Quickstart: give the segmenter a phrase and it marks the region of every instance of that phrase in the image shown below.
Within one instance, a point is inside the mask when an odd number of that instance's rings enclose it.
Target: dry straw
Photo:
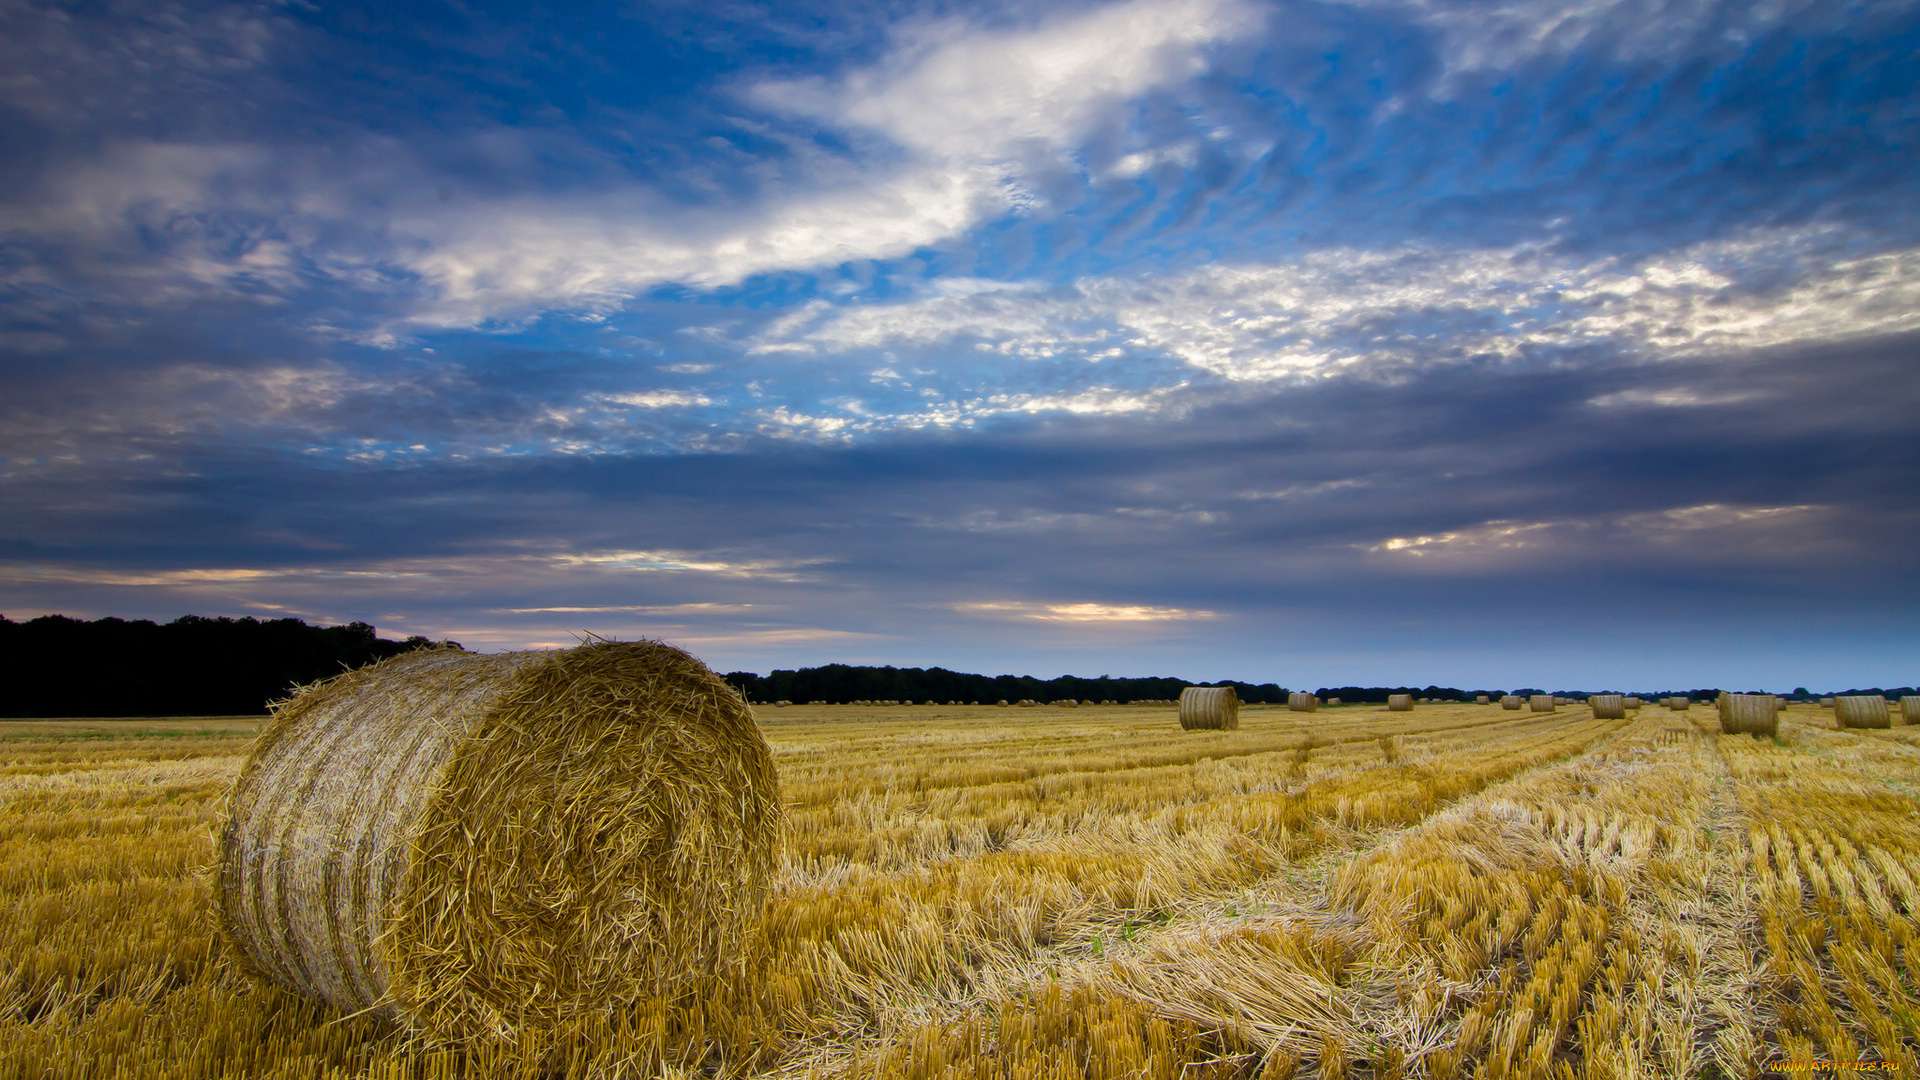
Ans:
[[[565,651],[479,655],[449,649],[416,651],[306,689],[280,706],[241,770],[220,835],[212,882],[217,921],[247,969],[347,1012],[381,1015],[435,1041],[497,1040],[535,1048],[568,1024],[629,1011],[648,999],[697,993],[735,964],[776,860],[781,815],[773,760],[744,700],[697,659],[667,644],[595,642]]]
[[[1627,710],[1626,697],[1618,694],[1595,694],[1589,696],[1588,703],[1596,719],[1625,719]]]
[[[1389,711],[1413,711],[1414,703],[1412,696],[1408,694],[1390,694],[1387,702]]]
[[[1836,698],[1836,725],[1841,728],[1887,728],[1891,726],[1890,711],[1886,699],[1878,695],[1842,696]]]
[[[1179,721],[1183,729],[1237,730],[1239,726],[1239,700],[1233,687],[1220,688],[1190,687],[1183,689],[1179,701]]]
[[[1538,694],[1529,696],[1530,710],[1535,713],[1551,713],[1555,711],[1557,704],[1557,699],[1551,695]]]
[[[1732,734],[1776,735],[1778,726],[1778,711],[1776,700],[1772,695],[1754,694],[1722,694],[1717,702],[1722,732]]]
[[[1312,713],[1319,707],[1319,701],[1315,695],[1303,692],[1293,692],[1289,694],[1288,707],[1290,711]]]
[[[1499,703],[1502,708],[1510,711],[1520,709],[1524,701],[1519,695],[1508,694],[1502,696]]]

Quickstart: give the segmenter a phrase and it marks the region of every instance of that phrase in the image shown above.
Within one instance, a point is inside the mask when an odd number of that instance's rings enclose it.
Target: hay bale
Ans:
[[[1502,696],[1500,700],[1501,707],[1505,710],[1517,710],[1521,708],[1523,700],[1519,695],[1508,694]]]
[[[1414,704],[1412,696],[1408,694],[1390,694],[1387,703],[1389,711],[1412,711]]]
[[[1555,696],[1554,700],[1555,706],[1564,706],[1573,704],[1572,698],[1561,696]]]
[[[1722,732],[1732,734],[1776,735],[1778,726],[1778,711],[1774,696],[1763,694],[1721,694],[1717,702]]]
[[[1319,707],[1319,701],[1313,694],[1302,692],[1293,692],[1289,694],[1288,705],[1289,711],[1312,713]]]
[[[1835,706],[1836,698],[1830,696],[1820,698],[1819,703],[1823,707],[1831,708]]]
[[[1342,703],[1342,699],[1338,697],[1329,697],[1325,702],[1326,705],[1330,707],[1340,706]]]
[[[1010,704],[1008,699],[999,699],[995,702],[997,707],[1009,707]]]
[[[1595,694],[1589,696],[1588,703],[1596,719],[1625,719],[1627,710],[1626,697],[1618,694]]]
[[[1637,696],[1626,696],[1624,699],[1624,705],[1627,710],[1637,710],[1643,707],[1643,703],[1641,698]]]
[[[1677,711],[1686,711],[1690,710],[1691,702],[1690,698],[1685,696],[1674,696],[1667,699],[1667,706],[1670,710]]]
[[[1530,696],[1529,702],[1531,713],[1551,713],[1555,712],[1558,701],[1553,695],[1536,694]]]
[[[1484,694],[1478,694],[1475,698],[1475,704],[1486,705],[1491,703],[1491,699],[1490,695]]]
[[[665,643],[594,642],[571,650],[478,655],[445,648],[412,652],[308,688],[281,705],[252,749],[233,789],[211,872],[216,921],[245,968],[306,996],[392,1020],[432,1040],[497,1040],[531,1047],[580,1017],[614,1016],[651,998],[698,994],[736,963],[776,860],[781,815],[773,759],[742,698],[696,658]]]
[[[1842,696],[1835,699],[1836,726],[1842,728],[1888,728],[1892,725],[1887,699],[1878,695]]]
[[[1190,687],[1183,689],[1179,701],[1179,722],[1183,729],[1237,730],[1240,701],[1231,686],[1218,688]]]
[[[1910,724],[1920,723],[1920,695],[1907,695],[1900,699],[1900,712],[1904,722]]]

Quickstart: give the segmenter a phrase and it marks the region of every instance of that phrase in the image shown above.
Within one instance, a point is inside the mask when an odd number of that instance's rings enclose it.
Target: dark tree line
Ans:
[[[243,715],[265,713],[269,702],[285,697],[292,688],[434,643],[421,636],[397,641],[377,638],[374,627],[362,622],[330,627],[311,626],[297,619],[213,618],[189,615],[165,624],[108,617],[88,622],[54,614],[18,623],[0,616],[0,717]]]
[[[1253,703],[1285,702],[1288,691],[1279,685],[1236,682],[1195,683],[1180,679],[1155,677],[1132,678],[1063,676],[1048,680],[1013,675],[989,676],[955,672],[936,667],[932,669],[835,665],[793,670],[776,669],[766,676],[751,672],[730,672],[725,678],[751,702],[767,703],[781,700],[838,704],[866,700],[981,702],[1032,700],[1044,702],[1064,699],[1126,702],[1177,698],[1184,687],[1196,685],[1233,686],[1242,701]]]

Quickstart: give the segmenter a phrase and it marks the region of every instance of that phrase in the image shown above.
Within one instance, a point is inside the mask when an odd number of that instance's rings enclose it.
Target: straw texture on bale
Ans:
[[[1626,698],[1618,694],[1595,694],[1589,696],[1588,702],[1596,719],[1624,719],[1627,711]]]
[[[1887,728],[1891,726],[1890,712],[1886,698],[1876,695],[1836,697],[1836,726],[1843,728]]]
[[[1490,703],[1491,699],[1490,695],[1484,694],[1478,694],[1475,699],[1476,703],[1484,705]]]
[[[1667,707],[1672,710],[1677,711],[1689,711],[1691,703],[1690,698],[1685,696],[1675,696],[1667,698]]]
[[[1905,723],[1910,724],[1920,722],[1920,696],[1912,695],[1902,696],[1900,701],[1901,711]]]
[[[1414,701],[1410,694],[1390,694],[1387,703],[1388,711],[1412,711],[1414,707]]]
[[[381,1015],[431,1039],[532,1044],[584,1016],[614,1015],[647,999],[698,993],[737,962],[777,857],[780,806],[773,760],[744,700],[697,659],[663,642],[599,642],[564,651],[477,655],[444,648],[412,652],[305,689],[280,707],[252,750],[233,789],[212,869],[216,921],[247,969],[347,1012]]]
[[[1556,710],[1557,700],[1551,695],[1531,695],[1529,699],[1530,711],[1536,713],[1551,713]]]
[[[1237,730],[1239,726],[1239,700],[1233,687],[1214,688],[1188,687],[1183,690],[1179,699],[1179,722],[1183,729]]]
[[[1778,728],[1778,710],[1773,695],[1741,694],[1721,694],[1717,704],[1723,733],[1775,735]]]
[[[1517,710],[1521,708],[1523,700],[1519,695],[1508,694],[1502,696],[1500,700],[1501,707],[1506,710]]]
[[[1319,701],[1313,694],[1302,692],[1293,692],[1289,694],[1288,707],[1290,711],[1313,713],[1318,707]]]
[[[1636,710],[1643,707],[1643,703],[1641,698],[1637,696],[1626,696],[1624,699],[1624,705],[1627,710]]]
[[[1338,697],[1331,697],[1326,700],[1325,704],[1328,706],[1338,706],[1342,704],[1342,699]]]

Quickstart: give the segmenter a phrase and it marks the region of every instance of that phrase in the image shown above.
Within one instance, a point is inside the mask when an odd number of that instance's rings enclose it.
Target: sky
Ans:
[[[500,649],[572,645],[583,633],[673,640],[724,672],[860,662],[1035,675],[1154,675],[1319,685],[1827,688],[1920,683],[1920,4],[1910,0],[1127,0],[1080,3],[871,3],[864,0],[314,4],[0,0],[0,614],[295,617]]]

